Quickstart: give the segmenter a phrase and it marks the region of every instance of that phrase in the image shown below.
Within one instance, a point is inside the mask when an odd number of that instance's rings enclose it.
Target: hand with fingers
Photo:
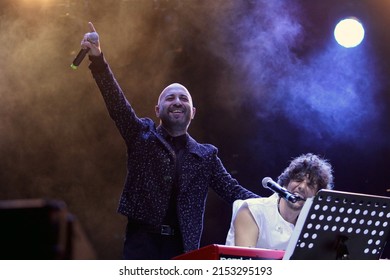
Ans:
[[[86,55],[88,54],[92,56],[99,56],[101,53],[100,43],[99,40],[99,36],[91,22],[88,23],[90,31],[90,32],[86,33],[83,38],[81,42],[81,49],[80,51],[74,60],[71,65],[71,68],[76,69],[80,64]]]
[[[99,56],[101,53],[99,38],[99,36],[94,27],[91,21],[87,24],[89,25],[90,32],[85,34],[82,41],[81,42],[81,48],[85,49],[89,49],[89,53],[88,54],[92,56]]]

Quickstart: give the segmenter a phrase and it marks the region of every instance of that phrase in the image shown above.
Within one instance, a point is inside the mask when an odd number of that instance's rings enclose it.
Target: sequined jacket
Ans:
[[[169,200],[175,174],[175,152],[162,136],[161,127],[157,127],[153,120],[146,118],[139,118],[134,111],[116,80],[109,66],[102,55],[98,57],[90,57],[91,63],[89,67],[104,99],[107,108],[126,144],[127,150],[127,176],[117,211],[131,219],[158,226],[162,224]],[[182,234],[184,251],[190,251],[199,248],[203,225],[206,199],[209,188],[213,189],[218,195],[231,204],[238,199],[245,199],[258,196],[239,185],[237,181],[227,172],[217,154],[217,148],[212,145],[198,143],[187,133],[188,140],[182,166],[177,205],[177,210],[180,227]]]

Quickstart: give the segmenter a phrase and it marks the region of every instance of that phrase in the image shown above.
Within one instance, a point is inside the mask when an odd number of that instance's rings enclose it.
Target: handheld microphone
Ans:
[[[73,61],[71,65],[71,67],[72,69],[76,70],[82,61],[88,53],[90,49],[91,48],[87,48],[85,49],[81,49]]]
[[[290,192],[285,188],[281,186],[274,181],[269,177],[265,177],[262,181],[262,184],[264,188],[268,188],[274,192],[278,194],[283,198],[293,203],[297,202],[298,200],[302,200],[300,197],[295,195]]]
[[[72,69],[76,70],[82,61],[88,53],[90,49],[91,48],[87,48],[85,49],[81,49],[73,61],[71,65],[70,65]],[[95,43],[99,40],[99,37],[97,33],[95,32],[91,32],[88,36],[88,41],[94,44]]]

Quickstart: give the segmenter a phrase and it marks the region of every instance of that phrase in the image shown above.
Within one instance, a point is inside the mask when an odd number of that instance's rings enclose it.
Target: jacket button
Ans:
[[[172,179],[172,177],[170,176],[164,176],[163,180],[164,178],[164,181],[171,181]]]

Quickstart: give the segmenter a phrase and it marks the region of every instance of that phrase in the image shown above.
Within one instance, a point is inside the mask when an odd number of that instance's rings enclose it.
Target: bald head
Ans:
[[[187,96],[190,101],[191,105],[193,105],[192,98],[189,92],[186,87],[179,83],[173,83],[164,88],[160,95],[158,99],[158,104],[160,104],[162,99],[166,96],[173,93],[178,93],[178,92]]]

